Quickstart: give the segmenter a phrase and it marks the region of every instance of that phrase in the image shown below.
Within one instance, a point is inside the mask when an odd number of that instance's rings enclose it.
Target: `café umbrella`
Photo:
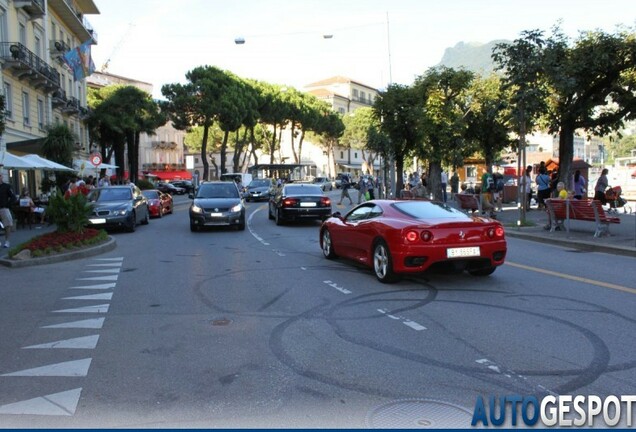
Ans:
[[[23,157],[16,156],[6,151],[0,151],[0,167],[7,169],[34,169],[36,168],[32,162],[22,158]]]
[[[66,166],[47,159],[35,154],[27,154],[29,155],[22,156],[22,158],[31,162],[35,165],[35,169],[36,168],[53,171],[63,171],[74,172],[75,170]]]

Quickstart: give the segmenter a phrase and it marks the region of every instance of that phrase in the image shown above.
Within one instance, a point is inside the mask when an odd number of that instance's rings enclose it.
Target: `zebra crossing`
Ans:
[[[51,360],[56,359],[55,350],[64,349],[82,351],[96,349],[99,339],[99,333],[83,336],[78,336],[72,332],[77,329],[101,330],[104,324],[105,316],[95,317],[93,315],[105,315],[109,312],[110,303],[103,303],[111,300],[123,263],[123,256],[113,258],[97,258],[90,261],[82,272],[82,277],[76,278],[77,285],[69,287],[69,290],[93,290],[101,292],[65,296],[61,300],[78,302],[74,307],[50,311],[55,315],[69,316],[69,320],[61,323],[44,325],[38,328],[45,333],[49,329],[62,329],[68,332],[68,338],[22,347],[25,352],[51,350]],[[82,386],[70,389],[60,389],[60,391],[10,403],[0,406],[0,424],[2,424],[2,415],[29,415],[74,416],[82,391]],[[93,357],[79,354],[78,359],[60,362],[54,362],[36,367],[0,374],[0,379],[19,379],[23,377],[87,377]],[[99,304],[88,305],[81,303],[96,300]],[[79,314],[84,314],[89,316],[77,320]]]

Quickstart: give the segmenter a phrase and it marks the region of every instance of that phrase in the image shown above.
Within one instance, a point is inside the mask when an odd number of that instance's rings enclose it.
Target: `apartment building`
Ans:
[[[171,180],[175,178],[191,178],[191,173],[186,168],[184,153],[184,145],[186,132],[174,128],[171,121],[156,129],[154,134],[141,133],[139,147],[139,169],[141,173],[163,180]],[[87,86],[97,88],[113,85],[121,85],[134,86],[149,94],[153,93],[153,84],[105,72],[94,72],[87,80]]]
[[[75,81],[71,70],[62,59],[63,54],[89,40],[91,44],[97,44],[97,35],[85,15],[100,14],[93,0],[0,0],[0,74],[5,102],[5,113],[6,129],[0,140],[0,150],[8,149],[17,154],[40,153],[40,142],[46,135],[46,127],[53,124],[66,124],[77,136],[76,153],[78,157],[88,155],[89,136],[84,121],[88,113],[86,106],[86,80]],[[22,178],[14,184],[26,184],[29,175],[33,184],[39,184],[39,173],[18,172]]]
[[[377,89],[343,76],[337,76],[305,85],[305,91],[330,104],[334,110],[343,115],[347,115],[360,107],[372,107],[378,94]],[[335,147],[333,153],[333,160],[330,155],[326,155],[317,162],[318,175],[333,176],[340,172],[349,172],[355,176],[370,172],[371,168],[365,160],[363,151],[344,147]],[[375,160],[373,168],[375,174],[380,168],[380,160]]]

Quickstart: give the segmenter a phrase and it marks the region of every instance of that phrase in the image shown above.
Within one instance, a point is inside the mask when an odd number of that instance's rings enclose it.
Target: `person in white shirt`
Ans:
[[[442,170],[441,175],[441,180],[442,196],[443,202],[447,202],[447,192],[448,176],[446,172],[447,171]]]

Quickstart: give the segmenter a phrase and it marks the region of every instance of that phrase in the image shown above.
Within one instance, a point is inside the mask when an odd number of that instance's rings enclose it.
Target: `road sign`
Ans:
[[[90,161],[92,165],[96,166],[96,167],[100,165],[102,161],[101,155],[98,153],[94,153],[90,155]]]

